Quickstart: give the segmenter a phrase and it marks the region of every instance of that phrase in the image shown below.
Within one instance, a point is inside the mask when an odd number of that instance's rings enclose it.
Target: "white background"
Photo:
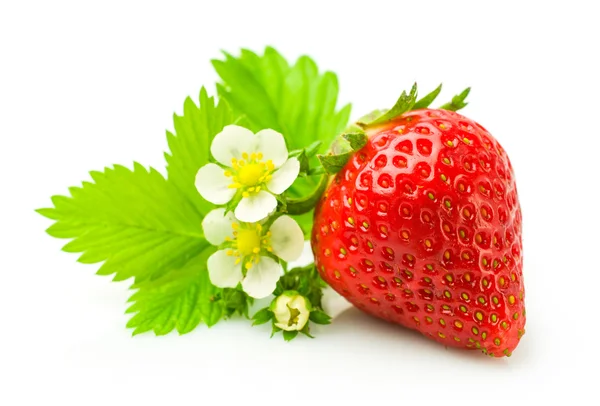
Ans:
[[[2,1],[0,8],[0,349],[0,405],[82,405],[258,403],[371,402],[375,404],[524,404],[528,401],[569,401],[573,404],[597,404],[599,261],[598,170],[600,65],[598,61],[600,30],[593,2],[459,2],[241,1],[139,2]],[[269,340],[267,328],[251,328],[242,320],[222,323],[209,330],[203,326],[187,336],[170,335],[158,338],[148,334],[132,338],[126,324],[127,283],[113,284],[109,278],[94,276],[97,267],[78,264],[74,255],[59,251],[64,242],[52,239],[42,231],[51,224],[32,210],[50,205],[50,195],[68,193],[66,188],[88,178],[87,171],[116,163],[129,164],[134,160],[163,170],[164,135],[174,111],[180,113],[185,96],[196,97],[203,83],[212,91],[216,77],[208,61],[224,49],[236,54],[241,46],[259,51],[270,43],[291,59],[305,53],[339,75],[342,102],[353,102],[353,117],[394,102],[399,92],[417,80],[423,92],[444,81],[443,101],[470,84],[473,88],[469,107],[462,112],[487,127],[508,151],[516,172],[524,220],[524,237],[527,333],[511,358],[491,359],[477,352],[447,349],[407,330],[375,320],[351,309],[331,326],[317,329],[315,340],[299,339],[287,345],[280,337]]]

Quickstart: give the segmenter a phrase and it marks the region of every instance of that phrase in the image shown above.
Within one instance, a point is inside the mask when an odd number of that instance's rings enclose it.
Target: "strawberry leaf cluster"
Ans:
[[[326,150],[334,137],[348,124],[350,104],[338,109],[338,81],[333,72],[320,72],[312,59],[304,56],[291,64],[273,48],[267,48],[262,55],[244,49],[238,57],[227,54],[212,63],[220,78],[217,88],[218,99],[202,88],[197,100],[185,99],[182,115],[173,115],[173,131],[167,131],[168,150],[165,154],[167,175],[137,163],[130,166],[115,165],[90,173],[91,179],[69,189],[69,194],[52,196],[52,206],[37,211],[54,222],[47,231],[52,237],[70,239],[62,250],[80,254],[78,262],[100,265],[98,275],[112,275],[114,281],[126,281],[131,284],[132,293],[127,313],[132,315],[127,325],[136,334],[151,331],[160,336],[175,330],[182,335],[192,331],[202,322],[209,326],[236,314],[248,317],[253,300],[240,288],[219,288],[210,280],[206,262],[217,249],[207,241],[202,224],[208,213],[215,209],[215,205],[203,198],[194,184],[199,169],[214,160],[210,147],[214,137],[226,127],[235,124],[256,132],[268,128],[283,134],[291,156],[300,162],[300,176],[278,201],[277,212],[291,214],[307,236],[312,228],[312,210],[325,185],[325,177],[315,154]],[[314,286],[321,282],[316,272],[290,272],[282,279],[281,286],[294,286],[316,302],[309,305],[317,310],[319,304]]]

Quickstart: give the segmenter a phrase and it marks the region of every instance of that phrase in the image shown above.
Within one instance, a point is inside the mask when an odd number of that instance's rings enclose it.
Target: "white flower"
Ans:
[[[207,263],[209,275],[212,283],[219,287],[235,287],[241,282],[243,290],[253,298],[263,298],[271,294],[274,290],[283,270],[279,262],[268,255],[273,255],[286,261],[292,261],[298,258],[302,252],[304,238],[303,233],[296,221],[285,215],[278,217],[267,229],[264,224],[238,222],[231,212],[225,214],[225,209],[221,208],[210,211],[205,217],[202,224],[206,240],[214,245],[223,245],[221,249],[210,256]]]
[[[288,262],[288,269],[292,269],[297,267],[301,268],[315,263],[314,256],[312,250],[311,242],[308,240],[304,241],[304,246],[301,255],[294,261]]]
[[[275,319],[275,326],[283,330],[289,331],[302,330],[308,321],[310,314],[310,304],[305,297],[294,291],[287,291],[280,295],[272,303],[270,308],[274,315]]]
[[[210,163],[200,168],[196,176],[195,185],[200,194],[208,201],[215,204],[226,204],[237,195],[242,197],[234,212],[236,217],[241,221],[250,223],[259,221],[265,218],[276,209],[277,201],[274,195],[279,195],[290,187],[299,174],[300,164],[296,158],[288,158],[288,152],[283,136],[274,130],[266,129],[254,134],[248,129],[234,125],[229,125],[216,135],[211,146],[211,154],[225,169],[215,163]]]

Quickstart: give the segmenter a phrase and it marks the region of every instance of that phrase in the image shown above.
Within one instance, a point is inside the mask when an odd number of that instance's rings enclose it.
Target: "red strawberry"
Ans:
[[[424,109],[409,112],[368,132],[368,143],[353,155],[332,181],[317,208],[312,238],[312,244],[317,266],[324,280],[356,306],[370,314],[413,329],[446,345],[480,349],[493,356],[510,355],[524,333],[525,316],[522,268],[521,215],[513,171],[507,155],[497,141],[479,124],[453,111]]]

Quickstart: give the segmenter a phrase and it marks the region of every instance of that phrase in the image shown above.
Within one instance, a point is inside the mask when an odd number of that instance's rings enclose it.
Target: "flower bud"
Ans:
[[[312,304],[306,298],[295,291],[285,291],[273,301],[270,308],[275,317],[275,326],[283,330],[290,331],[302,330],[308,321]]]

